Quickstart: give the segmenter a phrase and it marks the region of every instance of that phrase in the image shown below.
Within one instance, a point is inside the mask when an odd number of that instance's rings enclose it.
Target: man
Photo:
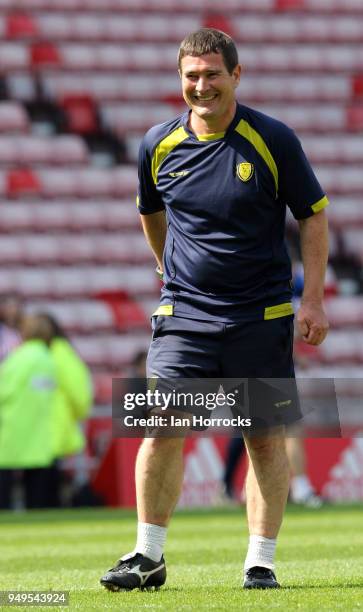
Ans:
[[[21,342],[21,337],[19,331],[22,315],[22,304],[17,295],[8,295],[0,296],[0,362],[6,358]]]
[[[16,471],[22,469],[25,498],[25,507],[31,509],[48,507],[48,493],[51,482],[52,471],[51,467],[54,459],[54,444],[52,438],[54,396],[56,385],[54,366],[52,358],[46,342],[47,329],[43,320],[38,315],[29,315],[22,318],[21,331],[23,343],[9,354],[0,367],[0,508],[9,510],[12,506],[12,497]]]
[[[323,282],[328,252],[327,223],[323,209],[328,201],[315,177],[293,132],[280,122],[235,102],[235,91],[242,75],[233,39],[220,31],[204,28],[184,38],[179,51],[179,71],[183,92],[189,111],[176,119],[154,127],[147,133],[140,148],[138,204],[144,231],[164,278],[160,305],[156,313],[147,369],[148,375],[164,378],[193,377],[258,377],[293,378],[292,345],[291,268],[284,241],[285,208],[287,204],[299,221],[305,276],[305,288],[297,323],[306,343],[317,345],[326,337],[328,325],[322,306]],[[137,458],[136,475],[138,534],[134,551],[125,556],[100,580],[110,590],[157,587],[165,582],[166,574],[163,550],[169,521],[179,496],[182,483],[183,439],[156,437],[144,440]],[[274,573],[274,552],[288,492],[289,472],[285,449],[284,430],[282,426],[272,435],[245,436],[250,465],[246,486],[248,523],[250,538],[245,564],[244,588],[275,588],[279,586]]]

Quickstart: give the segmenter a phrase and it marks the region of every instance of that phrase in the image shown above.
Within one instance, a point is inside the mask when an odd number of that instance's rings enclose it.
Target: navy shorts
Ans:
[[[152,318],[153,334],[147,360],[147,377],[174,378],[204,377],[209,378],[287,378],[294,377],[293,352],[293,315],[274,319],[241,323],[225,323],[214,321],[203,321],[180,317],[160,315]]]
[[[255,415],[254,422],[265,422],[267,413],[267,426],[293,423],[301,418],[295,380],[293,357],[293,315],[269,320],[238,323],[226,323],[214,321],[204,321],[172,316],[157,315],[152,318],[153,334],[147,360],[147,377],[167,381],[182,379],[214,379],[214,383],[234,379],[247,379],[250,415]]]

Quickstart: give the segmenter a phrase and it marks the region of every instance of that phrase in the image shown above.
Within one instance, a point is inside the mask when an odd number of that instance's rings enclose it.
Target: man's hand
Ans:
[[[300,307],[297,314],[297,321],[298,329],[304,342],[311,345],[318,345],[323,342],[328,332],[329,324],[322,306],[320,303],[303,302]]]

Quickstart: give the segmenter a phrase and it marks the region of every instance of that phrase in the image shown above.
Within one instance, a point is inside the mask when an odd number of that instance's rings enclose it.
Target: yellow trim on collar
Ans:
[[[158,174],[160,167],[167,156],[174,148],[190,136],[188,134],[182,126],[172,131],[169,135],[159,142],[155,149],[152,159],[151,166],[153,180],[156,185],[157,181]]]
[[[247,139],[262,157],[269,168],[273,176],[275,184],[276,194],[278,193],[278,170],[274,159],[270,151],[265,142],[258,132],[246,121],[242,118],[235,129],[240,135]]]
[[[220,132],[218,133],[203,134],[197,135],[198,142],[199,141],[210,141],[224,138],[225,134],[225,132]]]
[[[173,314],[173,305],[171,304],[166,304],[164,305],[160,305],[157,309],[152,315],[153,316],[161,315],[166,316],[172,316]]]
[[[322,198],[311,206],[311,207],[315,214],[316,213],[320,211],[326,207],[329,203],[327,196],[325,196]]]
[[[290,301],[289,303],[284,303],[277,305],[265,308],[264,313],[264,320],[269,320],[286,316],[294,314],[293,307]]]

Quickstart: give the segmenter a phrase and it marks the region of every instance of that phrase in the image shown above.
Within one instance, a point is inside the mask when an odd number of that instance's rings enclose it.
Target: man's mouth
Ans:
[[[214,94],[206,96],[199,96],[194,94],[193,97],[196,101],[201,102],[208,102],[214,100],[217,96],[219,94]]]

